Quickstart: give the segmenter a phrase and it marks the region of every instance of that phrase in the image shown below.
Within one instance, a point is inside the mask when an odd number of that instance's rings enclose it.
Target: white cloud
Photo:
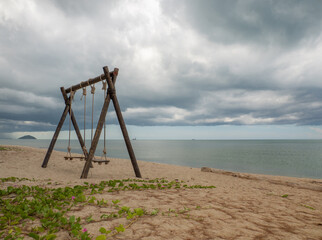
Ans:
[[[30,109],[30,107],[35,109],[35,111],[37,107],[42,107],[52,109],[57,109],[57,103],[55,99],[51,97],[47,97],[39,95],[37,95],[31,92],[26,91],[22,91],[4,88],[0,88],[0,105],[2,101],[3,102],[11,102],[11,105],[6,107],[9,110],[13,103],[14,106],[15,104],[18,109],[19,112],[22,108],[26,107]],[[4,110],[3,107],[2,110]]]
[[[209,109],[211,105],[216,109],[228,109],[232,108],[234,109],[238,108],[243,109],[254,110],[269,109],[277,109],[294,102],[293,97],[289,93],[285,93],[276,91],[266,90],[255,91],[239,90],[223,90],[221,91],[217,91],[205,92],[201,98],[200,104],[202,108]]]
[[[52,124],[47,122],[37,121],[28,121],[14,120],[0,119],[0,126],[3,128],[5,125],[7,131],[10,131],[9,127],[10,128],[15,128],[17,129],[23,127],[40,127],[38,128],[47,127],[52,127],[56,126]]]
[[[194,123],[198,125],[199,124],[203,125],[204,124],[221,124],[219,125],[226,124],[231,124],[252,125],[260,125],[267,124],[265,125],[273,124],[277,121],[288,121],[292,120],[293,121],[298,119],[296,116],[292,115],[287,115],[276,118],[272,118],[272,117],[269,118],[255,117],[250,114],[246,114],[248,115],[241,115],[237,117],[233,117],[215,118],[208,118],[195,121]]]
[[[277,71],[273,72],[275,79],[280,81],[280,84],[286,87],[292,88],[309,87],[322,87],[322,83],[320,80],[322,76],[321,68],[319,63],[322,55],[322,35],[318,38],[316,43],[307,43],[311,45],[309,46],[305,45],[290,52],[282,55],[276,60],[275,65],[276,70]]]
[[[186,117],[190,115],[191,113],[187,110],[175,107],[153,107],[149,108],[128,108],[124,113],[125,118],[129,119],[134,118],[142,119],[143,118],[149,118],[151,122],[153,122],[156,124],[177,123],[175,122],[180,123],[181,121],[185,121]]]

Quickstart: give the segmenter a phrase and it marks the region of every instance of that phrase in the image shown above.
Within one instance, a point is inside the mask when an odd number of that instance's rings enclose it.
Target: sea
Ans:
[[[199,168],[204,167],[215,168],[230,171],[285,176],[308,178],[322,179],[322,140],[132,140],[131,142],[137,159],[145,161],[193,167]],[[106,140],[107,153],[108,157],[129,159],[129,157],[124,140]],[[0,145],[21,145],[47,149],[51,140],[38,140],[20,139],[16,140],[10,139],[0,139]],[[67,152],[68,140],[60,140],[58,139],[55,146],[55,150]],[[82,153],[78,140],[71,140],[71,144],[72,152],[78,153]],[[103,148],[103,141],[99,141],[95,156],[101,156]],[[91,145],[88,141],[87,146]]]

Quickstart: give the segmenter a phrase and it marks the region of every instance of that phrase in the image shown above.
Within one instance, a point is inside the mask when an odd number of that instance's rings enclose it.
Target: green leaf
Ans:
[[[77,236],[79,232],[78,230],[74,229],[71,231],[74,236]]]
[[[90,223],[90,222],[94,221],[92,217],[93,216],[90,216],[85,219],[86,221],[86,222]]]
[[[125,213],[129,212],[130,208],[125,206],[123,206],[119,212],[121,211],[121,213],[124,212]]]
[[[151,215],[155,216],[156,215],[158,214],[159,210],[158,209],[154,209],[151,213]]]
[[[95,203],[93,202],[97,199],[93,196],[87,201],[90,203]]]
[[[102,219],[105,218],[103,219],[110,217],[106,214],[104,214],[99,217]]]
[[[105,235],[99,235],[99,236],[94,239],[96,240],[106,240],[107,239]]]
[[[126,218],[129,220],[133,218],[135,215],[133,213],[129,212]]]
[[[64,225],[68,223],[67,218],[63,217],[60,218],[61,224],[63,224]]]
[[[81,234],[81,240],[91,240],[91,239],[86,231],[85,233]]]
[[[124,232],[125,230],[124,226],[122,225],[124,224],[120,224],[117,228],[116,226],[115,229],[118,233],[120,232]]]
[[[32,232],[27,235],[29,236],[36,240],[39,240],[40,238],[38,234]]]
[[[51,240],[56,239],[57,236],[54,234],[50,234],[46,236],[46,240]]]
[[[19,221],[14,221],[10,222],[10,225],[15,225],[19,224]]]
[[[100,233],[106,234],[107,232],[107,230],[103,227],[102,227],[99,229]]]
[[[135,211],[135,212],[138,216],[142,216],[144,214],[144,210],[140,208],[136,208]]]
[[[316,209],[310,206],[302,204],[304,205],[301,205],[309,209],[314,210]]]
[[[74,223],[75,221],[75,216],[73,215],[74,216],[70,216],[69,221],[70,223]]]

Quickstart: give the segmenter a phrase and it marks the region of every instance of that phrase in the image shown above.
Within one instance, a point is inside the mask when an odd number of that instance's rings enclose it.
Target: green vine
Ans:
[[[195,185],[189,186],[182,181],[175,180],[171,181],[163,179],[144,180],[138,179],[126,179],[122,180],[116,180],[102,181],[97,184],[90,184],[86,182],[82,185],[77,185],[73,187],[64,187],[52,188],[36,186],[7,186],[6,189],[0,189],[0,238],[5,240],[14,239],[23,239],[27,236],[37,240],[45,239],[50,240],[57,238],[57,233],[61,231],[67,231],[71,239],[79,239],[84,240],[93,239],[92,234],[82,225],[94,222],[103,222],[115,218],[122,218],[126,219],[127,225],[121,224],[113,228],[108,229],[103,227],[99,228],[100,235],[95,238],[97,240],[102,240],[110,238],[126,230],[141,217],[146,216],[155,216],[159,214],[159,209],[155,209],[150,212],[141,208],[132,208],[125,206],[120,206],[120,200],[116,199],[109,202],[104,199],[96,199],[95,194],[101,194],[105,192],[157,190],[188,188],[216,188],[213,186],[207,186]],[[91,215],[83,219],[70,214],[75,209],[81,209],[87,205],[91,205],[111,208],[113,211],[108,214],[102,214],[97,221]],[[185,207],[180,210],[174,210],[170,209],[166,212],[162,212],[162,215],[172,216],[187,215],[190,209]],[[9,182],[36,181],[23,178],[10,177],[10,178],[0,178],[2,184]],[[31,222],[33,226],[31,229],[27,227]],[[195,209],[201,209],[198,205]]]

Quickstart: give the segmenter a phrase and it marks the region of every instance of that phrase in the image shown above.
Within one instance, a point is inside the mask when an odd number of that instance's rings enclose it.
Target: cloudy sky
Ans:
[[[61,86],[68,87],[101,74],[103,65],[112,69],[117,66],[120,70],[116,86],[118,98],[131,135],[140,138],[200,139],[261,138],[322,138],[322,69],[321,65],[322,49],[322,1],[305,0],[271,1],[244,0],[240,1],[149,0],[143,1],[96,1],[48,0],[30,1],[0,0],[0,137],[16,137],[30,132],[40,138],[51,138],[65,106],[60,91]],[[79,126],[83,126],[83,103],[81,92],[77,92],[73,106]],[[121,137],[116,122],[115,114],[110,111],[106,116],[111,138]],[[94,115],[97,120],[104,100],[100,82],[96,87]],[[90,128],[91,95],[88,88],[86,128]],[[67,136],[68,121],[66,121],[61,137]]]

